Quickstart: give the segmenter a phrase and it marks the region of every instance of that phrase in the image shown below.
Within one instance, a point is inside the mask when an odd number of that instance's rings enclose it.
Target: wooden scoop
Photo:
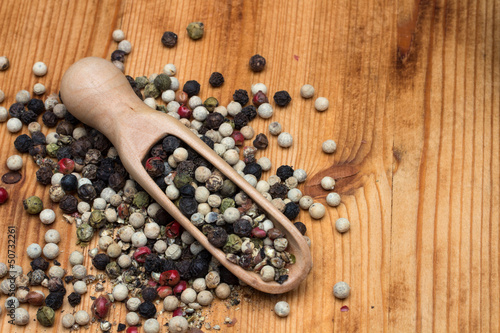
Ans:
[[[123,73],[110,62],[100,58],[91,57],[80,60],[71,66],[63,76],[60,93],[67,109],[82,122],[99,130],[109,139],[118,152],[123,165],[133,178],[137,182],[176,220],[208,250],[222,264],[240,279],[254,288],[267,293],[277,294],[286,292],[298,286],[302,280],[306,278],[312,267],[312,260],[309,248],[304,238],[292,223],[254,188],[248,183],[230,166],[184,125],[174,118],[147,106],[137,97]],[[289,266],[290,272],[288,280],[281,284],[274,282],[264,282],[258,274],[244,269],[228,261],[223,251],[210,244],[205,235],[187,219],[167,197],[148,174],[142,163],[152,146],[166,135],[174,135],[191,147],[233,182],[264,210],[275,226],[285,233],[289,244],[288,250],[296,256],[296,263]]]

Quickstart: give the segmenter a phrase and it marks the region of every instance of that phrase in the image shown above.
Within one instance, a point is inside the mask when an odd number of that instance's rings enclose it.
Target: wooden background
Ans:
[[[264,154],[273,160],[273,171],[283,163],[306,169],[310,177],[303,190],[323,202],[325,193],[316,186],[323,174],[352,175],[337,182],[343,202],[337,209],[330,208],[322,221],[312,221],[303,211],[298,219],[306,223],[312,243],[314,269],[297,290],[278,297],[257,293],[228,310],[220,301],[211,308],[206,320],[228,332],[433,332],[498,332],[500,328],[499,242],[500,168],[500,42],[500,0],[376,0],[260,1],[28,1],[4,0],[0,2],[0,54],[9,56],[12,68],[0,74],[0,88],[8,95],[2,106],[9,107],[19,89],[31,89],[36,81],[47,85],[48,93],[57,92],[61,75],[75,60],[87,56],[109,57],[116,45],[111,38],[112,30],[122,28],[134,47],[126,62],[126,73],[134,76],[159,72],[167,62],[176,64],[180,82],[193,78],[202,83],[201,98],[214,96],[227,105],[235,88],[249,89],[252,83],[265,82],[271,93],[284,89],[291,93],[293,101],[286,109],[277,108],[271,120],[256,119],[251,126],[266,133],[270,121],[279,121],[294,137],[294,146],[288,150],[277,147],[275,136]],[[45,189],[34,182],[36,167],[29,156],[24,156],[23,182],[7,186],[12,199],[0,208],[0,219],[4,235],[8,224],[17,226],[17,262],[29,270],[24,248],[34,241],[43,244],[43,234],[48,228],[23,212],[21,200],[33,193],[42,196],[47,207],[52,207]],[[298,89],[307,82],[315,86],[317,96],[329,97],[330,109],[320,114],[313,109],[313,100],[301,100]],[[68,254],[75,249],[74,227],[58,219],[53,226],[63,234],[61,261],[66,264]],[[1,125],[0,173],[6,172],[5,160],[14,152],[14,136]],[[189,41],[184,30],[190,21],[204,21],[207,31],[201,41]],[[248,58],[257,52],[265,56],[268,62],[265,72],[254,74],[247,69]],[[352,286],[352,295],[345,301],[336,300],[331,293],[335,282],[345,280]],[[159,40],[166,29],[179,33],[179,42],[175,49],[164,48]],[[271,310],[278,299],[290,302],[291,314],[287,319],[277,318]],[[211,89],[206,81],[213,70],[224,73],[226,82],[221,89]],[[346,216],[352,223],[351,231],[343,236],[334,231],[334,220]],[[321,141],[332,138],[339,144],[337,154],[328,156],[321,152]],[[50,68],[47,76],[37,79],[30,70],[36,61],[44,61]],[[6,237],[0,237],[0,261],[6,261]],[[115,311],[110,321],[124,322],[125,311]],[[222,323],[225,317],[238,318],[232,329]],[[31,322],[26,331],[48,331]],[[12,328],[2,314],[2,331]],[[89,309],[88,294],[80,308]],[[350,308],[348,312],[339,311],[344,304]],[[36,309],[28,309],[34,318]]]

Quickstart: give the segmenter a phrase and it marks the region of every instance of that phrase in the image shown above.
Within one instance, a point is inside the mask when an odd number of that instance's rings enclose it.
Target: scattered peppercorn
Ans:
[[[283,181],[293,176],[293,173],[294,171],[292,167],[287,165],[281,165],[277,170],[276,175]]]
[[[147,319],[152,318],[156,315],[156,309],[155,305],[152,302],[146,301],[139,305],[138,310],[137,309],[138,314]]]
[[[305,235],[306,231],[307,231],[307,229],[304,223],[303,223],[299,221],[297,222],[295,222],[294,225],[299,231],[302,235]]]
[[[75,307],[81,303],[81,295],[75,292],[73,292],[67,297],[69,304],[73,307]]]
[[[194,40],[197,40],[203,37],[204,31],[204,24],[201,22],[193,22],[189,24],[186,30],[189,37]]]
[[[164,46],[168,48],[172,48],[176,46],[178,37],[175,33],[170,31],[166,31],[162,36],[161,41]]]
[[[36,316],[38,321],[42,326],[49,327],[53,326],[55,319],[55,314],[54,309],[49,306],[43,306],[38,309],[37,314]]]
[[[269,143],[268,139],[266,135],[262,133],[261,133],[257,135],[253,142],[254,147],[258,149],[265,149],[267,148]]]
[[[36,178],[38,182],[39,182],[43,185],[47,185],[51,184],[51,179],[53,175],[52,168],[48,167],[49,166],[44,166],[37,170],[36,174]]]
[[[233,99],[234,101],[239,103],[241,106],[245,106],[248,103],[249,99],[247,91],[243,89],[238,89],[237,91],[236,89],[233,95]]]
[[[24,134],[23,134],[19,136],[18,136],[14,142],[14,145],[17,150],[21,153],[28,153],[30,148],[34,145],[33,144],[32,140],[28,135]]]
[[[107,265],[110,263],[110,259],[109,256],[103,253],[99,253],[101,254],[98,254],[93,258],[92,263],[98,270],[105,270]]]
[[[78,200],[72,195],[67,194],[69,195],[65,195],[59,203],[59,206],[62,211],[67,214],[71,214],[76,212],[77,210]]]
[[[273,98],[275,102],[278,106],[284,107],[288,105],[290,103],[291,99],[291,98],[288,92],[283,90],[284,91],[279,91],[274,94]]]
[[[61,308],[63,304],[64,294],[60,292],[50,292],[47,297],[46,296],[45,303],[46,305],[54,310],[57,310]]]
[[[118,61],[123,62],[125,61],[126,53],[124,51],[120,50],[115,50],[111,55],[111,61]]]
[[[200,85],[197,81],[193,80],[190,80],[186,82],[183,87],[183,91],[190,97],[197,95],[199,95],[198,94],[200,90]]]
[[[266,63],[266,61],[264,57],[258,54],[256,54],[250,58],[249,64],[250,68],[253,72],[260,72],[264,70]]]
[[[57,124],[59,119],[57,117],[52,111],[47,111],[43,114],[42,119],[43,123],[48,127],[51,128],[55,127]]]
[[[210,77],[209,82],[209,84],[213,87],[221,87],[224,82],[224,78],[222,74],[218,72],[213,72]]]

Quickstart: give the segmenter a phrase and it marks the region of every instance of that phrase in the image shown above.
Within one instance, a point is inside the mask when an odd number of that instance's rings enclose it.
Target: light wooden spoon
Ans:
[[[240,279],[254,288],[267,293],[278,294],[286,292],[296,287],[306,278],[312,267],[312,260],[309,248],[304,238],[290,221],[230,166],[184,125],[172,117],[148,107],[137,97],[123,73],[110,62],[100,58],[90,57],[80,60],[71,66],[63,76],[60,90],[62,99],[68,110],[82,122],[99,130],[109,139],[118,152],[124,167],[138,183],[221,263]],[[281,284],[274,282],[264,282],[257,273],[245,270],[239,266],[228,261],[223,251],[210,244],[205,235],[186,218],[168,198],[148,174],[143,166],[142,161],[153,145],[168,134],[176,136],[196,151],[242,190],[265,211],[276,227],[286,234],[289,244],[288,250],[296,256],[296,263],[289,266],[290,272],[288,280]]]

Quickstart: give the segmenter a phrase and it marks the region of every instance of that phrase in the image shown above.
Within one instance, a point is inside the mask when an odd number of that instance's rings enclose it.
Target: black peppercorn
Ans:
[[[97,195],[95,188],[92,184],[84,184],[78,188],[78,195],[81,200],[91,203],[96,197]]]
[[[174,152],[175,150],[176,149],[180,147],[181,141],[176,137],[171,135],[168,135],[163,139],[162,144],[163,150],[168,154],[170,154]]]
[[[110,263],[110,259],[108,255],[103,253],[99,253],[101,254],[97,254],[92,260],[92,263],[96,269],[101,270],[105,270],[107,265]]]
[[[154,217],[154,219],[160,226],[164,226],[173,221],[174,219],[167,211],[162,208],[160,208],[156,213]]]
[[[126,325],[121,323],[119,323],[117,328],[117,332],[120,332],[125,330],[126,329]]]
[[[77,177],[73,174],[65,174],[61,179],[60,184],[62,189],[66,192],[72,192],[77,190],[78,186],[78,181]]]
[[[225,229],[222,228],[217,226],[214,226],[208,230],[207,237],[210,243],[214,246],[218,248],[220,248],[224,246],[227,241],[228,235]]]
[[[273,98],[276,104],[279,106],[283,107],[289,104],[291,100],[291,98],[288,92],[283,90],[284,91],[279,91],[275,93]]]
[[[305,234],[307,230],[307,229],[304,223],[297,221],[299,222],[295,222],[294,225],[299,231],[302,235],[306,235]]]
[[[96,149],[89,149],[85,154],[85,158],[84,162],[86,165],[89,164],[99,164],[99,163],[102,159],[102,152]]]
[[[49,262],[44,259],[45,258],[39,257],[35,259],[30,263],[30,264],[34,272],[36,270],[40,270],[44,271],[47,270],[49,266]]]
[[[157,298],[158,294],[155,288],[149,287],[145,287],[147,288],[142,289],[142,298],[145,300],[143,301],[152,302]]]
[[[63,304],[64,294],[56,292],[52,292],[48,294],[48,295],[45,299],[45,303],[46,305],[54,310],[57,310],[61,308]]]
[[[111,61],[116,61],[123,62],[125,61],[126,53],[124,51],[120,50],[115,50],[111,55]]]
[[[189,267],[189,274],[192,279],[200,278],[204,278],[208,273],[209,266],[210,262],[210,260],[206,260],[202,258],[198,257],[192,261]]]
[[[124,187],[127,177],[124,175],[116,172],[112,174],[111,175],[108,180],[109,188],[110,186],[113,190],[118,191],[122,188]]]
[[[39,115],[46,110],[43,102],[42,100],[33,98],[33,99],[30,100],[27,105],[27,109],[32,111]]]
[[[44,166],[37,170],[36,174],[36,178],[38,182],[39,182],[43,185],[47,185],[51,184],[51,179],[53,175],[52,169],[50,167]]]
[[[243,173],[246,174],[251,174],[253,175],[259,180],[262,174],[262,168],[259,164],[255,163],[248,163],[243,170]]]
[[[300,208],[299,205],[293,202],[290,202],[285,205],[285,209],[283,213],[289,220],[292,220],[296,218],[300,212]]]
[[[21,103],[15,103],[11,105],[9,109],[9,114],[12,118],[16,118],[20,119],[22,114],[24,111],[24,105]]]
[[[180,195],[183,197],[189,198],[193,198],[195,195],[195,189],[192,185],[188,184],[185,185],[179,189]]]
[[[287,165],[281,165],[277,170],[276,175],[283,181],[293,176],[294,171],[292,167]]]
[[[72,214],[76,212],[77,210],[78,201],[74,196],[70,195],[65,195],[62,199],[59,204],[60,209],[65,213],[68,214]]]
[[[34,132],[31,136],[33,142],[33,146],[34,145],[46,144],[46,139],[45,135],[41,132]]]
[[[80,121],[73,115],[68,111],[67,111],[64,116],[64,120],[74,126],[80,123]]]
[[[246,115],[249,120],[250,121],[256,118],[257,114],[257,112],[256,107],[252,105],[248,105],[248,106],[243,107],[240,113],[242,113]]]
[[[58,119],[56,115],[51,111],[47,111],[43,114],[42,119],[42,121],[47,127],[52,128],[56,126],[58,122]]]
[[[238,263],[242,268],[246,270],[251,270],[252,260],[253,262],[251,253],[246,255],[242,255],[239,259]]]
[[[93,148],[97,149],[104,153],[111,147],[111,143],[110,142],[103,134],[99,132],[94,132],[96,133],[92,136],[93,140]]]
[[[47,154],[46,145],[40,144],[36,145],[33,145],[29,150],[30,157],[31,156],[35,158],[35,160],[39,158],[45,158]]]
[[[65,290],[64,284],[62,279],[58,277],[53,277],[49,279],[48,284],[47,286],[50,292],[59,293],[65,294],[66,292],[66,288]]]
[[[73,307],[75,307],[80,304],[81,300],[81,295],[75,292],[72,292],[68,297],[67,296],[69,304]]]
[[[56,158],[59,160],[66,158],[73,159],[72,150],[70,146],[63,146],[59,148],[56,153]]]
[[[183,91],[189,96],[187,97],[191,97],[198,94],[200,90],[200,85],[197,81],[193,80],[190,80],[186,82],[183,87]]]
[[[194,177],[196,166],[194,162],[190,160],[186,160],[179,163],[176,169],[177,173],[182,174],[187,174],[191,177]]]
[[[266,61],[264,57],[258,54],[256,54],[250,58],[249,65],[251,70],[255,72],[260,72],[264,70],[266,63]]]
[[[150,155],[153,157],[159,157],[164,160],[166,160],[168,156],[167,157],[167,153],[163,148],[162,144],[156,144],[155,147],[154,145],[150,151]]]
[[[244,113],[240,112],[234,116],[234,121],[235,129],[239,130],[245,126],[249,123],[249,118]]]
[[[239,279],[231,272],[225,267],[221,265],[219,267],[220,282],[223,283],[225,283],[231,285],[239,285]]]
[[[244,106],[248,103],[249,99],[247,91],[243,89],[235,90],[235,91],[233,95],[233,100]]]
[[[56,128],[56,132],[61,135],[72,135],[74,128],[74,126],[69,122],[65,120],[63,120],[58,124]]]
[[[284,199],[287,197],[288,189],[286,185],[282,183],[274,183],[270,188],[269,193],[272,197],[273,198],[279,198]]]
[[[224,82],[224,78],[222,74],[218,72],[213,72],[210,77],[209,82],[209,84],[213,87],[220,87]]]
[[[97,179],[99,180],[92,181],[92,183],[96,191],[96,193],[101,193],[103,189],[107,187],[106,183],[104,181]]]
[[[151,302],[145,301],[139,305],[138,310],[137,312],[143,317],[147,319],[152,318],[156,315],[156,309],[155,305]]]
[[[176,46],[178,37],[174,32],[170,31],[166,31],[162,36],[161,41],[164,46],[168,48],[172,48]]]
[[[89,165],[84,166],[82,170],[82,177],[92,180],[96,179],[98,167],[97,166],[93,164],[89,164]]]
[[[279,278],[275,281],[278,282],[279,284],[283,284],[288,278],[288,275],[284,274],[286,275],[283,275],[279,276]]]
[[[75,141],[71,144],[71,153],[73,156],[77,156],[85,159],[87,151],[92,148],[92,142],[90,138],[86,137],[82,137]]]
[[[223,122],[224,124],[225,119],[223,115],[217,112],[213,112],[208,115],[204,122],[204,127],[215,130],[219,129],[220,125],[222,125]]]
[[[189,217],[195,213],[197,212],[198,206],[198,202],[192,197],[182,197],[179,201],[179,208],[182,213],[186,216]]]
[[[32,139],[27,135],[26,134],[22,134],[15,139],[14,144],[15,148],[21,153],[25,153],[29,152],[29,150],[33,145]]]
[[[27,125],[31,123],[32,122],[36,122],[38,117],[38,116],[35,112],[31,110],[27,110],[22,113],[20,118],[23,123]]]
[[[213,140],[210,138],[204,135],[200,138],[207,146],[209,146],[213,151],[214,147],[214,143],[215,144]]]
[[[74,277],[74,276],[69,275],[64,277],[64,282],[67,284],[71,283],[75,278]]]
[[[261,133],[257,135],[253,142],[254,147],[258,149],[266,149],[268,146],[269,141],[266,135],[262,133]]]
[[[233,229],[235,234],[241,237],[250,237],[253,227],[251,222],[246,219],[240,219],[233,223]]]

